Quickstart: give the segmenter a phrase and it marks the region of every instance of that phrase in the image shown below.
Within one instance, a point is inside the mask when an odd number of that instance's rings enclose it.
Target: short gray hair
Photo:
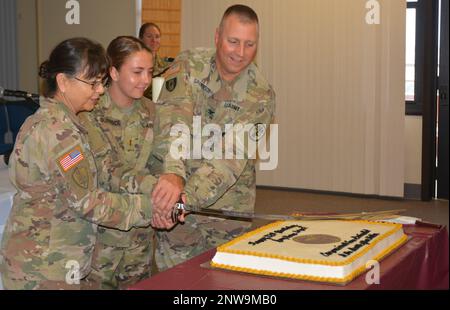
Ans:
[[[224,22],[228,16],[232,15],[236,15],[241,23],[255,23],[259,26],[259,20],[257,15],[255,11],[251,8],[245,5],[237,4],[238,5],[233,5],[228,8],[225,12],[221,20],[219,27],[219,32],[222,32],[224,23]]]

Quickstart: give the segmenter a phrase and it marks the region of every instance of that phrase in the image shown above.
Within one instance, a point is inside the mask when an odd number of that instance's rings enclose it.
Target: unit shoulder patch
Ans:
[[[73,181],[79,186],[84,189],[88,189],[89,183],[89,172],[86,167],[76,167],[72,176]]]
[[[167,91],[171,92],[176,88],[177,82],[177,77],[173,77],[175,78],[172,78],[166,81],[165,86],[167,90]]]

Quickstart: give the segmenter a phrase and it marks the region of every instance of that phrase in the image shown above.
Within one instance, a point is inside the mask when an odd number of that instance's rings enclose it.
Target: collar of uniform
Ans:
[[[244,101],[247,96],[247,91],[249,83],[255,78],[255,66],[253,62],[246,68],[233,80],[229,82],[223,81],[220,76],[216,67],[216,58],[215,53],[211,60],[211,64],[210,81],[207,85],[214,93],[218,91],[221,87],[223,83],[229,86],[232,90],[234,99],[239,102]]]
[[[142,97],[141,99],[135,100],[133,104],[133,106],[134,104],[133,115],[137,115],[139,117],[139,121],[140,121],[144,120],[147,116],[149,112],[148,113],[148,108],[146,107]]]
[[[220,90],[222,86],[222,80],[217,69],[216,62],[216,51],[212,49],[205,52],[213,54],[204,62],[210,68],[206,70],[202,70],[202,72],[192,72],[194,80],[198,80],[208,89],[210,94],[214,94]],[[248,67],[243,70],[233,81],[227,83],[231,88],[234,94],[234,99],[238,101],[243,101],[247,96],[247,90],[250,83],[256,83],[255,79],[257,70],[255,64],[251,63]]]
[[[245,100],[248,94],[247,93],[249,83],[254,82],[255,71],[255,67],[254,63],[251,63],[248,67],[243,70],[232,82],[232,88],[234,95],[235,99],[239,102]]]
[[[211,91],[214,93],[218,92],[222,86],[222,80],[217,69],[216,62],[216,55],[214,54],[211,58],[209,63],[210,67],[210,71],[209,76],[207,87],[211,89]]]
[[[109,119],[121,121],[126,115],[131,115],[136,110],[137,106],[140,106],[140,100],[134,100],[130,110],[120,108],[117,104],[111,97],[108,90],[107,90],[98,105],[98,110],[96,107],[96,111],[100,112],[100,110],[104,110],[101,113],[103,117],[105,117]]]
[[[42,107],[46,107],[51,108],[49,107],[59,110],[61,113],[61,117],[67,117],[71,120],[78,130],[84,134],[87,134],[87,131],[81,123],[81,122],[78,116],[71,111],[64,103],[52,98],[45,98],[44,102],[41,102],[40,105]]]
[[[162,60],[157,53],[154,57],[153,68],[153,75],[156,75],[160,73],[160,71],[164,64],[163,65]]]
[[[108,90],[106,91],[101,100],[98,104],[98,108],[95,110],[99,112],[102,108],[102,116],[106,118],[114,121],[118,121],[122,122],[125,116],[138,115],[141,120],[147,111],[143,111],[145,108],[142,103],[142,100],[138,99],[133,101],[132,110],[131,108],[130,113],[124,113],[124,109],[120,108],[114,101],[111,97]]]
[[[154,61],[154,65],[157,65],[159,68],[159,66],[163,66],[164,64],[163,59],[157,54],[155,54]]]
[[[212,95],[220,90],[221,86],[221,79],[218,73],[216,66],[215,57],[215,52],[211,57],[205,61],[205,65],[209,68],[200,72],[194,72],[194,76],[195,80],[199,81],[203,86],[207,88],[208,96]],[[202,87],[203,91],[206,90]]]

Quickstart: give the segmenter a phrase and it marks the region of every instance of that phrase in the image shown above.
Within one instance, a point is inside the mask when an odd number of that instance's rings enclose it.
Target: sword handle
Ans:
[[[176,204],[175,204],[173,209],[172,210],[172,220],[174,223],[178,223],[178,219],[181,214],[185,211],[185,205],[181,198],[181,196],[179,200]]]

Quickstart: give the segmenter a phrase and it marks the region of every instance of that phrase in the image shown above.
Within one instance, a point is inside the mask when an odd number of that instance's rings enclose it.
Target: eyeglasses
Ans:
[[[82,82],[91,86],[93,90],[95,90],[99,88],[100,86],[105,87],[106,85],[107,79],[93,82],[89,82],[78,78],[76,77],[73,78],[76,79],[76,80]]]

